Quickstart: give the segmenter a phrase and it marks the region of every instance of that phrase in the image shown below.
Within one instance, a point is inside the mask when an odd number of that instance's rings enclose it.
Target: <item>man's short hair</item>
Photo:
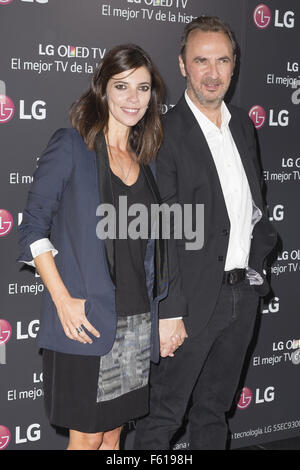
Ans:
[[[236,55],[237,45],[232,32],[229,26],[221,21],[218,17],[214,16],[200,16],[191,22],[187,24],[184,30],[181,40],[181,51],[180,53],[184,62],[186,57],[186,47],[188,40],[189,35],[194,31],[198,30],[206,32],[221,32],[225,34],[229,39],[232,45],[233,51],[233,55]]]

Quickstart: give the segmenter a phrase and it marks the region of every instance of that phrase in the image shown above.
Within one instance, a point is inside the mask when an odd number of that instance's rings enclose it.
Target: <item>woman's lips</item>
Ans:
[[[139,108],[121,108],[124,113],[125,111],[125,113],[130,115],[134,115],[138,114],[139,110]]]

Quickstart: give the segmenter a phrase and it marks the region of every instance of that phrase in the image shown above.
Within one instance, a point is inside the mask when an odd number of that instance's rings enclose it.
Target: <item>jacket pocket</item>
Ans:
[[[99,338],[93,338],[93,342],[98,342],[101,347],[102,355],[107,354],[110,350],[113,344],[115,338],[116,330],[117,319],[115,309],[115,305],[111,298],[107,299],[99,296],[88,296],[85,302],[84,307],[85,313],[88,320],[92,325],[94,327],[98,330],[100,334]]]

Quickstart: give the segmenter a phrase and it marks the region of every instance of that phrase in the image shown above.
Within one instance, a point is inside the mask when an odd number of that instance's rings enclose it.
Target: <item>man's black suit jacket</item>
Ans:
[[[201,250],[185,250],[186,239],[171,240],[169,244],[169,254],[170,272],[174,273],[170,280],[169,289],[173,293],[160,303],[160,318],[174,317],[182,313],[189,337],[195,335],[206,325],[214,309],[222,283],[230,230],[230,223],[219,179],[213,158],[203,133],[198,123],[183,96],[175,107],[166,114],[164,126],[164,142],[157,159],[157,180],[162,200],[170,205],[174,203],[185,204],[204,204],[204,244]],[[230,129],[240,155],[250,187],[253,201],[264,215],[254,228],[248,265],[261,275],[264,280],[263,284],[255,287],[260,297],[265,295],[270,289],[263,273],[263,266],[266,255],[271,251],[276,241],[276,233],[266,215],[262,194],[262,180],[253,125],[246,112],[234,106],[228,106],[231,116]]]

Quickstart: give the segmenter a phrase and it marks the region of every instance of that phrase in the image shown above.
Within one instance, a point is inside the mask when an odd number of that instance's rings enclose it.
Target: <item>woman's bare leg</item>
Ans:
[[[74,430],[70,430],[69,438],[69,442],[67,450],[98,450],[102,444],[104,432],[94,433],[84,433]]]
[[[120,435],[122,430],[122,426],[109,431],[103,433],[103,438],[102,443],[99,449],[100,450],[119,450],[120,446]]]

